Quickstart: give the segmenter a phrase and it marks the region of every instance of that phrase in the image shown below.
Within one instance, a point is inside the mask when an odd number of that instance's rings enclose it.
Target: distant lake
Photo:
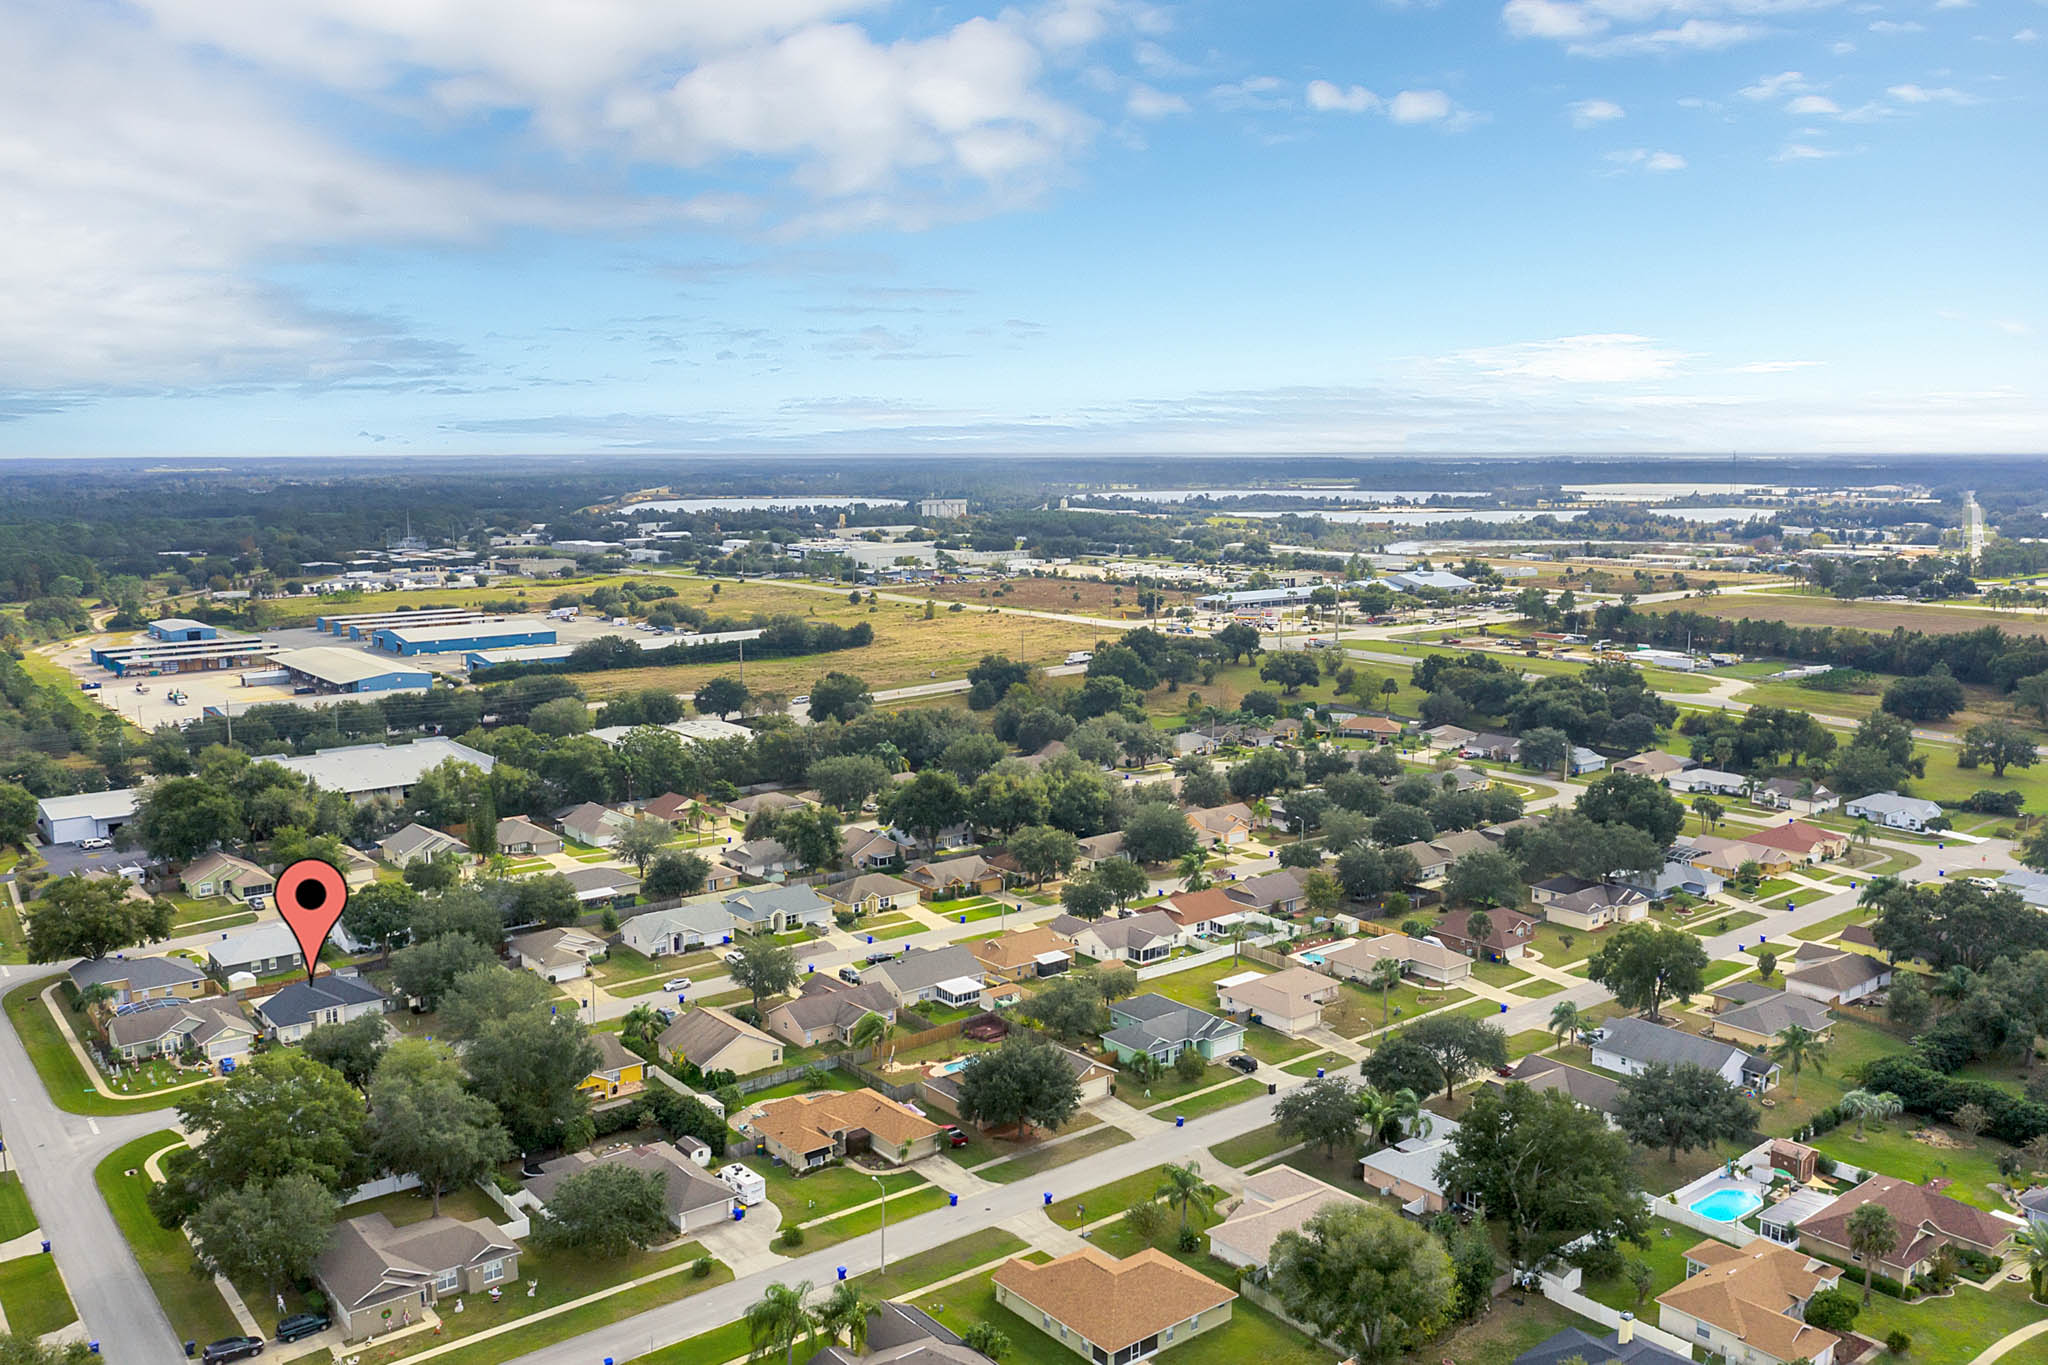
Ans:
[[[1488,509],[1464,511],[1449,509],[1356,510],[1350,509],[1319,511],[1305,509],[1300,515],[1317,516],[1332,522],[1373,524],[1418,527],[1461,521],[1471,521],[1488,524],[1513,523],[1546,513],[1527,510]],[[1742,507],[1671,507],[1646,509],[1674,519],[1707,523],[1769,515],[1773,509]],[[1590,509],[1552,509],[1548,513],[1564,524],[1589,513]],[[1260,518],[1276,518],[1286,514],[1269,511],[1235,511],[1232,515]]]
[[[1076,499],[1120,498],[1170,504],[1199,498],[1224,499],[1251,497],[1289,498],[1315,502],[1380,504],[1417,503],[1439,496],[1467,496],[1466,490],[1371,490],[1340,486],[1291,486],[1271,488],[1226,488],[1096,491],[1075,494]],[[1562,485],[1564,491],[1588,501],[1657,503],[1672,498],[1705,495],[1737,497],[1746,496],[1783,496],[1783,488],[1733,483],[1596,483]]]
[[[798,495],[789,497],[775,496],[744,496],[717,498],[684,498],[631,503],[626,510],[636,513],[644,511],[667,512],[761,511],[791,509],[847,509],[859,506],[907,506],[906,500],[886,497],[811,497]]]

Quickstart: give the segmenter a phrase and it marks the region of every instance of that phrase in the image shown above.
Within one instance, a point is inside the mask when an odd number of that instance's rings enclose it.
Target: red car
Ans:
[[[951,1148],[960,1148],[969,1145],[969,1138],[956,1126],[948,1125],[943,1128]]]

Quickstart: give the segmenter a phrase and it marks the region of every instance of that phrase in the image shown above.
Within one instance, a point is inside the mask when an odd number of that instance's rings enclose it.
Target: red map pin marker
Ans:
[[[278,910],[294,935],[311,981],[316,973],[320,952],[346,906],[348,888],[342,874],[327,862],[309,858],[292,863],[280,876],[274,888]]]

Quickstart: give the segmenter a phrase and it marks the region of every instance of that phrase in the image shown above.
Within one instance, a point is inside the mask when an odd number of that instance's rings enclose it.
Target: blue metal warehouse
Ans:
[[[359,693],[426,689],[432,686],[432,674],[425,669],[403,666],[361,651],[336,647],[313,647],[280,651],[270,662],[287,671],[297,687],[311,687],[322,693]]]
[[[192,642],[215,639],[219,633],[217,627],[191,619],[174,617],[157,620],[148,627],[148,633],[152,639],[165,642]]]
[[[413,627],[390,627],[377,630],[372,637],[373,647],[389,653],[405,656],[432,653],[463,652],[557,643],[555,629],[512,623]]]

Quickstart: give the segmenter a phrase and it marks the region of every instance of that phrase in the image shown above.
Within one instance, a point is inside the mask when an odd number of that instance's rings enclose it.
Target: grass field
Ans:
[[[192,1248],[180,1231],[161,1229],[145,1201],[151,1181],[141,1171],[147,1157],[182,1143],[176,1132],[165,1130],[141,1137],[109,1154],[96,1169],[93,1179],[179,1339],[204,1342],[239,1333],[239,1325],[212,1281],[194,1274]]]
[[[0,1310],[4,1310],[10,1333],[33,1339],[77,1321],[77,1314],[51,1254],[38,1253],[0,1263]]]
[[[1211,1146],[1210,1150],[1217,1159],[1232,1167],[1245,1168],[1295,1144],[1292,1140],[1281,1135],[1276,1124],[1270,1124]]]
[[[1795,626],[1847,627],[1885,635],[1898,628],[1933,635],[1970,632],[1991,624],[2011,635],[2048,636],[2048,618],[2037,614],[1896,603],[1862,602],[1786,593],[1756,593],[1706,599],[1689,599],[1637,608],[1644,613],[1675,610],[1733,620],[1772,620]]]
[[[977,1174],[994,1183],[1012,1183],[1119,1146],[1132,1140],[1131,1135],[1120,1129],[1105,1126],[1090,1130],[1077,1137],[1049,1146],[1043,1146],[998,1163],[974,1168]]]
[[[1911,1348],[1903,1360],[1912,1365],[1969,1365],[1984,1348],[2011,1332],[2039,1321],[2048,1310],[2028,1302],[2024,1285],[2005,1284],[1987,1293],[1961,1289],[1944,1298],[1924,1298],[1911,1304],[1877,1293],[1855,1322],[1856,1332],[1882,1341],[1892,1330],[1904,1331],[1911,1339]],[[2041,1359],[2044,1338],[2038,1336],[2002,1357],[2013,1365]],[[1845,1274],[1845,1284],[1857,1277]]]
[[[896,1172],[882,1177],[882,1187],[864,1173],[849,1167],[831,1166],[798,1178],[785,1167],[759,1157],[746,1163],[765,1177],[769,1199],[780,1209],[785,1224],[811,1222],[878,1198],[884,1186],[893,1196],[924,1185],[923,1178],[913,1172]],[[740,1150],[737,1142],[732,1150]]]
[[[0,1173],[0,1242],[8,1241],[37,1228],[37,1219],[30,1205],[18,1174],[12,1170]]]
[[[1196,1117],[1241,1103],[1264,1093],[1266,1083],[1249,1077],[1230,1084],[1177,1101],[1155,1106],[1150,1112],[1159,1118]]]
[[[24,984],[7,993],[4,1002],[6,1014],[53,1102],[67,1113],[97,1116],[118,1115],[171,1107],[185,1090],[140,1095],[132,1099],[114,1099],[99,1094],[91,1086],[81,1063],[70,1049],[39,993],[50,985],[47,980]]]

